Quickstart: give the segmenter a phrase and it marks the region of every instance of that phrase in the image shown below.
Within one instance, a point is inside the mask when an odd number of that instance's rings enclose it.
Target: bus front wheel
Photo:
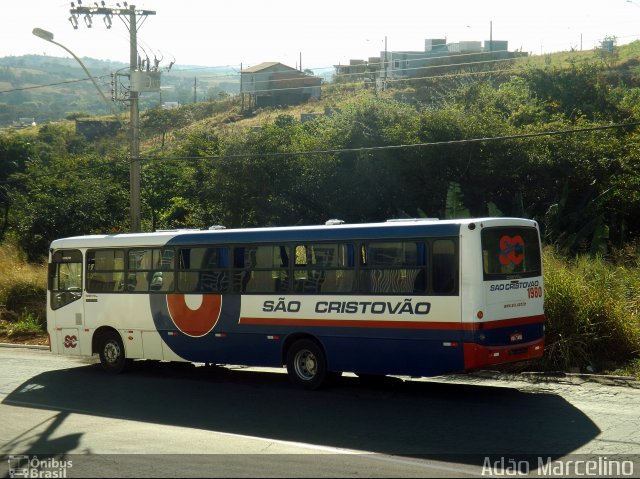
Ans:
[[[293,383],[306,389],[317,389],[321,387],[327,377],[327,368],[325,355],[321,347],[313,341],[308,339],[301,339],[292,344],[287,353],[287,370],[289,377]]]
[[[99,353],[101,364],[104,370],[110,373],[119,373],[123,371],[127,362],[126,359],[124,347],[119,334],[114,331],[111,331],[104,333],[101,339]]]

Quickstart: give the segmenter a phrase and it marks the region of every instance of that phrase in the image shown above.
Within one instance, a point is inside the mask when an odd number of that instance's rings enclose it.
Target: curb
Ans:
[[[24,344],[4,343],[0,343],[0,347],[8,348],[23,349],[33,349],[44,350],[48,350],[51,348],[47,345],[36,345]]]

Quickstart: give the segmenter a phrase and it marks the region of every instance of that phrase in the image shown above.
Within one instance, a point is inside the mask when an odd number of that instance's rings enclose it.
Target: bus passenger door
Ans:
[[[52,352],[71,355],[83,355],[91,353],[91,344],[84,344],[81,340],[84,321],[84,308],[82,282],[82,273],[83,269],[82,252],[78,250],[59,250],[52,254],[52,260],[49,265],[48,284],[49,297],[48,302],[47,327],[50,338]]]

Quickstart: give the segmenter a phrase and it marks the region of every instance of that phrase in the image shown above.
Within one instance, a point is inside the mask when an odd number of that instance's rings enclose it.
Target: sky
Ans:
[[[510,50],[522,50],[535,55],[573,49],[593,49],[606,36],[615,36],[619,45],[640,39],[640,0],[386,0],[324,0],[316,2],[289,0],[146,0],[133,2],[137,9],[154,11],[138,29],[138,42],[141,56],[161,60],[160,67],[175,61],[174,68],[187,65],[247,67],[268,61],[280,62],[290,66],[314,69],[349,63],[349,59],[364,59],[377,56],[386,49],[390,51],[424,51],[424,39],[445,37],[448,42],[497,40],[508,40]],[[69,21],[71,4],[60,0],[30,0],[27,4],[16,1],[0,0],[0,57],[34,54],[62,57],[71,56],[60,47],[32,35],[33,28],[38,27],[53,33],[54,40],[80,56],[129,63],[129,33],[124,23],[115,17],[111,30],[106,28],[100,15],[95,15],[90,29],[82,17],[75,31]],[[116,2],[105,1],[107,7],[116,7]],[[85,0],[83,6],[95,4]]]

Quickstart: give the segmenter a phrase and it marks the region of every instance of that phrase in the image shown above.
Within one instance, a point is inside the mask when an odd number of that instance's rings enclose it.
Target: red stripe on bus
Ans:
[[[544,322],[544,315],[529,317],[473,323],[453,322],[395,321],[363,320],[336,320],[293,318],[270,318],[240,317],[239,324],[247,325],[290,326],[342,327],[359,328],[407,329],[453,330],[466,330],[470,331],[480,329],[481,324],[483,329],[492,329],[519,326]]]
[[[241,317],[239,323],[246,325],[292,326],[309,326],[332,327],[371,328],[419,329],[455,330],[464,329],[474,329],[471,327],[467,327],[459,322],[447,322],[389,321],[365,320],[333,320],[313,319],[291,318],[261,318]],[[467,325],[472,327],[472,324]]]

